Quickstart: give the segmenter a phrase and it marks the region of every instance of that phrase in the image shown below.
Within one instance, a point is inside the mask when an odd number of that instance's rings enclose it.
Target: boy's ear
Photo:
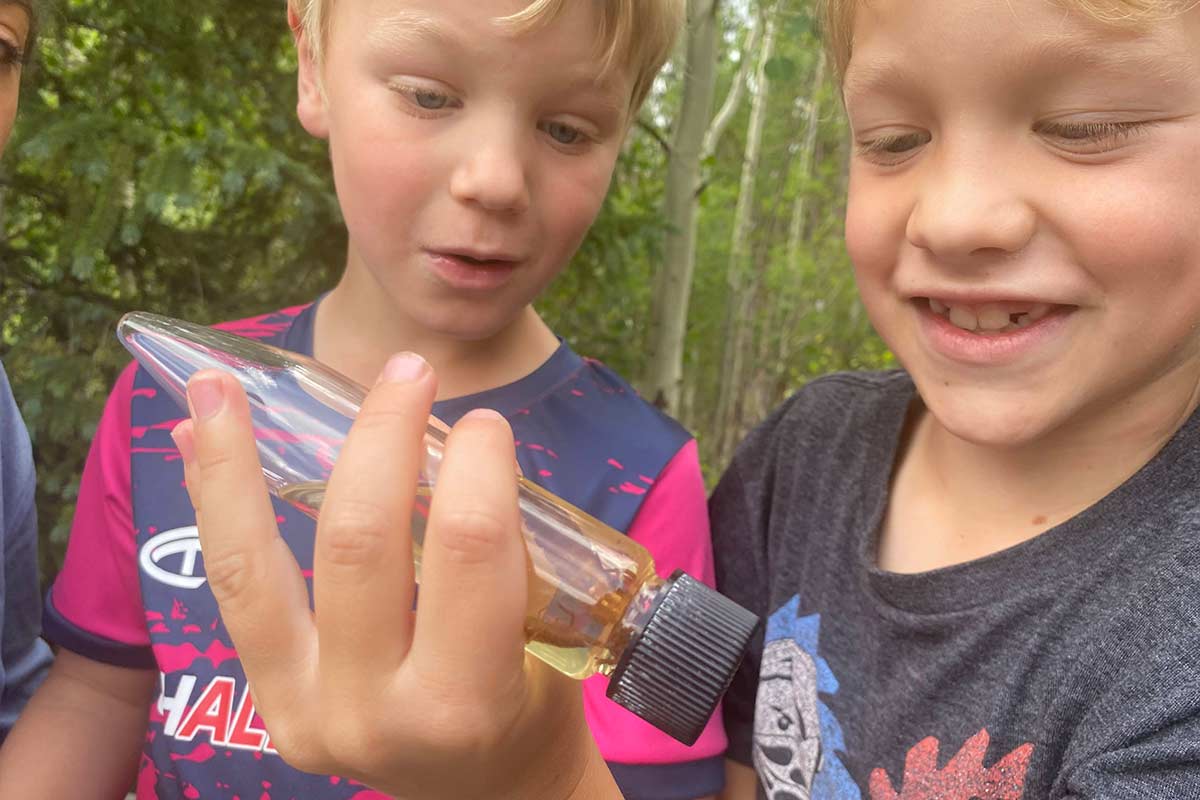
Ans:
[[[292,2],[288,2],[287,9],[289,27],[292,32],[298,59],[298,92],[297,115],[302,125],[309,134],[317,138],[327,139],[329,134],[327,102],[322,85],[320,69],[315,60],[308,34]]]

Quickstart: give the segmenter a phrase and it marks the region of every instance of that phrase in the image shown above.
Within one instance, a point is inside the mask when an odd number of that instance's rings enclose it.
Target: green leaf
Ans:
[[[770,80],[775,81],[787,81],[793,79],[796,73],[796,64],[792,59],[782,56],[775,56],[768,60],[764,68],[765,73]]]

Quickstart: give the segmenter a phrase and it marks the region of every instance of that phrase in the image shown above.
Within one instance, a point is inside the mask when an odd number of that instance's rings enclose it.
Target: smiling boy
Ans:
[[[873,800],[1111,800],[1194,797],[1200,784],[1200,106],[1200,7],[1190,0],[826,0],[826,26],[853,135],[846,236],[862,297],[875,327],[903,365],[903,371],[835,375],[809,383],[746,440],[711,498],[719,588],[768,620],[725,699],[729,799],[866,798]],[[452,714],[458,735],[371,719],[364,694],[343,724],[387,744],[388,759],[343,751],[317,726],[295,725],[290,757],[345,765],[368,782],[420,800],[455,798],[460,783],[423,768],[472,753],[478,768],[471,786],[495,786],[494,797],[617,798],[575,720],[566,690],[518,661],[519,636],[491,646],[507,660],[503,676],[472,670],[473,652],[449,640],[420,636],[385,669],[404,676],[428,659],[447,659],[462,671],[457,685],[490,712],[480,720]],[[247,503],[228,509],[220,488],[252,473],[253,444],[236,387],[218,375],[196,382],[228,398],[219,412],[194,418],[196,494],[217,517],[202,532],[211,560],[270,554],[271,522]],[[470,468],[505,457],[503,422],[474,417],[453,433],[440,498],[499,520],[515,518],[511,487]],[[521,582],[481,567],[474,575],[503,606],[488,610],[449,569],[426,565],[423,579],[441,587],[442,614],[482,614],[500,628],[519,615]],[[417,433],[383,419],[427,407],[432,381],[420,372],[383,381],[368,402],[392,442],[416,441]],[[457,520],[431,520],[425,546],[515,557],[520,539]],[[259,642],[254,603],[285,601],[269,586],[258,592],[244,572],[219,602],[238,641]],[[548,729],[567,752],[548,767],[491,718],[524,720],[523,736]],[[337,465],[348,481],[376,462],[407,470],[403,446],[384,455],[362,432],[350,433],[364,455]],[[253,669],[283,689],[289,665],[264,653]],[[312,696],[356,694],[350,675],[330,677]],[[422,694],[398,680],[390,697],[419,705]],[[331,524],[318,537],[360,539],[354,530]],[[400,570],[395,561],[361,568],[362,577]],[[301,718],[279,700],[270,712],[283,723]],[[526,689],[514,698],[491,687],[499,679]],[[407,521],[395,515],[380,529],[403,536]]]

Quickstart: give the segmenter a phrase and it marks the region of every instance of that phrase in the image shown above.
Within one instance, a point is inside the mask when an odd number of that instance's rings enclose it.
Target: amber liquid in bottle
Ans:
[[[525,622],[526,650],[560,671],[578,679],[595,673],[610,675],[631,636],[637,633],[629,624],[641,615],[628,613],[632,602],[649,604],[648,592],[659,584],[653,563],[644,549],[581,511],[571,515],[564,502],[522,478],[525,490],[546,498],[553,507],[569,514],[568,526],[578,533],[579,541],[600,539],[624,557],[625,561],[604,563],[591,547],[581,547],[572,552],[547,553],[526,530],[528,582],[528,601]],[[277,490],[278,496],[315,520],[323,504],[326,487],[324,480],[284,485]],[[419,582],[422,551],[432,489],[428,485],[418,486],[412,518],[413,558]],[[566,568],[575,574],[570,584],[591,589],[576,596],[546,579],[561,574]]]
[[[734,673],[758,618],[677,569],[664,581],[657,575],[651,556],[641,545],[521,477],[517,495],[529,575],[525,634],[527,651],[569,676],[583,678],[597,673],[610,676],[607,697],[688,746],[697,740]],[[232,373],[244,387],[254,430],[274,432],[269,438],[256,437],[261,470],[269,490],[315,519],[324,503],[326,480],[368,390],[313,359],[227,332],[137,311],[124,317],[118,327],[120,339],[143,368],[186,410],[186,384],[199,370],[218,369]],[[431,497],[441,465],[447,430],[431,419],[426,431],[420,481],[412,519],[415,564],[418,579]]]

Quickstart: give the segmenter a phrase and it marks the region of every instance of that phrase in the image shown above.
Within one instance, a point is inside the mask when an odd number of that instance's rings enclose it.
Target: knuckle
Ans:
[[[227,470],[234,460],[231,454],[221,451],[207,452],[198,458],[197,469],[201,484],[205,483]]]
[[[446,671],[438,669],[431,672],[421,671],[419,679],[423,701],[420,715],[422,736],[433,748],[448,752],[483,752],[493,747],[506,735],[514,721],[511,711],[517,706],[504,702],[497,703],[495,696],[487,692],[472,691],[446,675]]]
[[[491,723],[491,715],[479,713],[481,706],[475,705],[469,708],[457,703],[440,703],[425,717],[422,729],[427,740],[435,749],[448,753],[487,752],[496,747],[502,736],[499,726]]]
[[[369,771],[372,766],[372,760],[375,754],[382,752],[385,744],[380,737],[365,729],[362,722],[347,721],[330,725],[326,735],[329,754],[334,762],[354,770]]]
[[[318,537],[325,556],[331,563],[344,566],[361,566],[375,563],[388,542],[390,527],[387,513],[378,504],[362,501],[346,500],[326,507],[321,521],[324,526],[323,535]]]
[[[262,571],[258,565],[258,561],[248,551],[230,551],[217,556],[209,554],[205,556],[204,565],[205,575],[212,591],[217,598],[223,601],[238,601],[262,583]]]
[[[369,398],[354,421],[352,430],[356,431],[358,435],[382,436],[395,439],[396,430],[411,426],[412,414],[410,409],[398,407],[381,402],[371,402]]]
[[[320,773],[330,770],[335,763],[321,743],[314,741],[309,731],[314,729],[310,726],[276,718],[267,724],[270,735],[270,743],[272,748],[277,751],[282,759],[291,766],[302,771]]]
[[[510,528],[500,517],[488,512],[476,510],[452,510],[439,517],[431,537],[453,563],[472,565],[491,561],[496,553],[513,533]]]

